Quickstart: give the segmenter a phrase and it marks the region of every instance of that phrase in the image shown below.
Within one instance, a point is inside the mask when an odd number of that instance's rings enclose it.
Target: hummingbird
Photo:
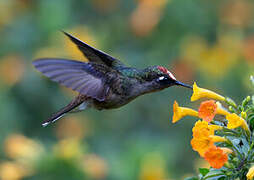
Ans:
[[[156,92],[175,85],[192,89],[192,86],[188,85],[176,80],[175,76],[166,68],[161,66],[151,66],[144,69],[140,69],[127,66],[117,59],[89,45],[68,33],[63,32],[78,48],[88,60],[88,62],[84,62],[73,60],[58,58],[43,58],[35,60],[32,63],[36,69],[52,80],[79,93],[70,103],[52,115],[42,123],[44,127],[56,121],[65,115],[70,112],[78,112],[88,108],[93,108],[99,110],[104,110],[118,108],[130,102],[139,96],[149,93]]]

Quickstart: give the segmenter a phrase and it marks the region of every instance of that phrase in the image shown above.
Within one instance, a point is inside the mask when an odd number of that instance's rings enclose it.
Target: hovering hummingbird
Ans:
[[[43,127],[54,122],[65,115],[67,112],[80,111],[90,107],[94,108],[98,110],[118,108],[128,103],[137,97],[144,94],[159,91],[174,85],[181,86],[192,89],[192,87],[179,81],[177,81],[173,74],[167,69],[161,66],[153,66],[143,69],[139,69],[127,66],[117,59],[103,52],[92,47],[71,35],[65,32],[64,33],[79,49],[88,60],[90,62],[82,62],[73,60],[50,58],[44,58],[35,60],[32,64],[34,65],[36,69],[52,80],[75,91],[79,92],[78,96],[73,99],[69,104],[55,113],[42,123]]]

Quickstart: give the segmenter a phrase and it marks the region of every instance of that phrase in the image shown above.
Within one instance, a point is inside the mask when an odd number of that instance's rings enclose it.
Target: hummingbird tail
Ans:
[[[61,118],[67,113],[72,111],[77,107],[83,103],[85,102],[81,100],[81,99],[77,97],[78,98],[73,99],[69,104],[58,111],[50,116],[49,118],[42,123],[42,126],[45,127],[50,124],[56,121]]]

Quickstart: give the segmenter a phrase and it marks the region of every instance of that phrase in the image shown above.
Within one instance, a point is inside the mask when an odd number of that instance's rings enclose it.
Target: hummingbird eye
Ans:
[[[160,76],[157,80],[158,82],[167,81],[168,79],[168,77],[162,76]]]

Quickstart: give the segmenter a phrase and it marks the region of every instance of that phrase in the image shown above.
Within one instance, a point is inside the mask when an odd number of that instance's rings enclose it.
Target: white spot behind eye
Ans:
[[[158,80],[162,80],[166,77],[162,76],[158,78],[160,79]]]
[[[168,75],[173,79],[176,80],[176,79],[173,74],[169,71],[167,71]]]

